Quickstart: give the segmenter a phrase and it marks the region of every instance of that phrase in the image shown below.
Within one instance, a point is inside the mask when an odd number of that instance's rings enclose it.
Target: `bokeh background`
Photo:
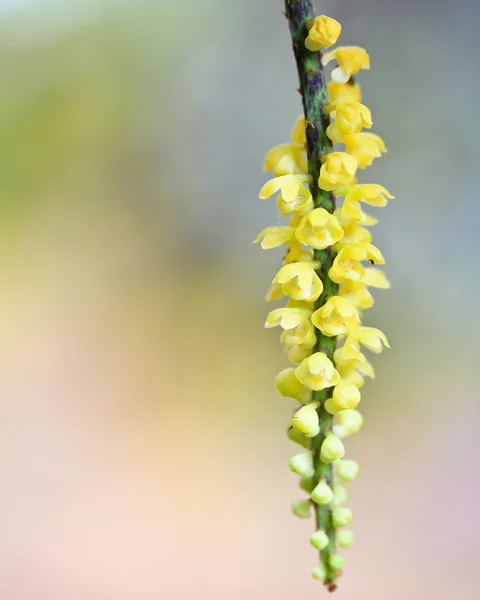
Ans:
[[[250,242],[262,227],[280,222],[273,202],[259,202],[264,151],[287,138],[300,108],[296,73],[281,0],[124,0],[1,0],[0,5],[0,481],[0,598],[7,600],[224,600],[314,598],[328,594],[309,575],[317,556],[307,543],[313,524],[292,518],[288,504],[300,493],[286,463],[295,448],[283,434],[294,404],[276,395],[272,379],[286,365],[275,332],[264,330],[264,294],[279,264],[281,252],[264,253]],[[373,69],[360,75],[365,101],[372,109],[376,131],[385,138],[390,152],[369,170],[366,179],[384,184],[397,196],[381,214],[374,238],[385,254],[392,290],[378,293],[367,322],[386,330],[393,348],[374,360],[378,378],[365,387],[363,432],[348,441],[347,454],[361,463],[361,476],[349,487],[356,537],[336,598],[366,600],[474,600],[480,597],[478,562],[480,548],[478,436],[479,237],[478,176],[480,127],[479,8],[477,0],[340,0],[317,2],[319,10],[343,22],[342,43],[368,47]]]

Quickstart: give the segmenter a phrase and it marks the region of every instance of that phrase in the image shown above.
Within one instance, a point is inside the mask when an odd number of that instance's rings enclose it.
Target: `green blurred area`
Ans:
[[[0,380],[1,513],[6,524],[0,547],[0,597],[15,600],[195,598],[289,598],[323,593],[309,575],[316,557],[307,542],[312,524],[293,520],[288,503],[299,493],[286,461],[294,450],[283,434],[293,407],[273,390],[274,375],[286,365],[275,333],[263,331],[265,291],[279,264],[281,253],[263,253],[250,242],[264,226],[280,223],[274,206],[255,198],[266,176],[260,171],[265,150],[286,140],[299,109],[295,68],[281,2],[161,1],[64,3],[53,1],[0,4],[0,67],[3,83],[0,98]],[[378,378],[363,393],[364,430],[347,444],[347,454],[361,462],[361,474],[349,493],[357,537],[337,594],[339,598],[475,600],[480,592],[475,570],[480,543],[480,521],[476,518],[478,389],[476,378],[478,211],[475,192],[479,146],[476,3],[407,3],[346,0],[321,7],[344,24],[342,43],[365,45],[372,55],[372,71],[361,75],[364,97],[373,112],[374,130],[385,138],[390,152],[365,175],[392,190],[396,197],[382,213],[373,238],[385,254],[392,291],[378,294],[367,321],[387,331],[393,349],[374,360]],[[459,40],[455,51],[445,49],[450,40]]]

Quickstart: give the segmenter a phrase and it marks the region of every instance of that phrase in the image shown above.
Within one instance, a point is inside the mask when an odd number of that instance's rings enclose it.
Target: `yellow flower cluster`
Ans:
[[[374,377],[373,367],[362,352],[362,347],[378,354],[388,343],[385,335],[376,328],[361,326],[362,312],[374,303],[369,287],[388,288],[389,284],[383,272],[371,265],[385,262],[380,250],[371,244],[372,236],[367,228],[378,221],[363,211],[363,204],[381,208],[394,196],[379,184],[357,184],[356,171],[368,166],[386,150],[383,141],[376,135],[361,130],[372,126],[371,112],[361,101],[360,86],[350,78],[360,70],[370,68],[369,56],[363,48],[339,47],[323,56],[323,65],[335,59],[338,66],[332,71],[332,81],[328,83],[328,103],[323,107],[331,122],[326,133],[333,144],[345,144],[345,150],[333,150],[323,157],[318,182],[319,189],[344,198],[342,206],[331,213],[316,204],[309,187],[313,176],[307,172],[305,118],[300,115],[293,128],[290,142],[275,147],[266,154],[264,171],[272,171],[274,178],[266,182],[258,195],[262,200],[277,194],[276,203],[281,216],[288,216],[289,222],[287,226],[266,227],[256,239],[264,249],[285,245],[284,264],[275,276],[267,296],[269,301],[288,296],[287,306],[270,311],[264,326],[282,328],[281,339],[289,360],[295,365],[280,372],[275,385],[282,395],[296,400],[301,404],[293,416],[288,436],[308,450],[291,458],[289,467],[301,477],[300,485],[309,495],[308,499],[295,501],[291,508],[298,517],[308,518],[313,505],[330,505],[333,527],[343,527],[350,522],[353,513],[342,505],[347,497],[343,484],[357,477],[358,466],[355,461],[343,459],[345,450],[342,440],[361,429],[363,418],[356,408],[360,401],[364,377]],[[305,46],[311,52],[334,45],[341,31],[340,24],[324,15],[310,22]],[[321,266],[321,260],[314,260],[325,248],[336,257],[326,276],[338,286],[338,294],[320,298],[325,287],[317,272]],[[313,451],[309,439],[319,435],[322,441],[318,460],[333,465],[335,486],[323,479],[315,479]],[[330,357],[320,350],[322,337],[346,340]],[[319,551],[331,544],[327,532],[320,530],[311,535],[311,544]],[[353,532],[343,531],[336,534],[339,547],[346,548],[353,542]],[[334,415],[331,430],[321,430],[319,415],[322,410]],[[344,559],[333,551],[329,555],[329,568],[335,571],[343,567]],[[315,393],[330,388],[327,399],[322,405]],[[313,570],[313,576],[323,580],[325,564]]]

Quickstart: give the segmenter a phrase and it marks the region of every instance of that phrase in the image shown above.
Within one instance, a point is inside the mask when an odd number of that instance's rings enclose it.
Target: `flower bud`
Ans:
[[[328,434],[322,444],[320,454],[321,461],[325,463],[330,463],[340,459],[344,456],[345,450],[343,444],[339,438],[332,434]]]
[[[310,449],[311,445],[310,439],[306,437],[303,433],[292,427],[287,428],[287,436],[289,440],[301,446],[306,449]]]
[[[363,416],[357,410],[351,409],[353,410],[343,410],[337,413],[336,423],[333,427],[334,434],[339,437],[344,438],[356,433],[360,430],[363,424]]]
[[[354,540],[354,532],[350,530],[345,530],[337,532],[336,538],[338,545],[342,548],[347,548],[351,546],[353,544]]]
[[[289,463],[288,463],[291,470],[295,473],[301,476],[310,477],[314,475],[312,452],[304,452],[304,453],[300,453],[290,458]]]
[[[312,577],[315,579],[323,582],[325,579],[326,574],[325,567],[322,565],[318,565],[312,569]]]
[[[337,528],[347,525],[351,522],[352,518],[352,511],[345,507],[337,506],[332,509],[332,518],[334,527]]]
[[[311,514],[311,505],[310,500],[306,499],[300,499],[292,502],[291,507],[292,511],[294,515],[300,518],[306,519],[310,518]]]
[[[299,487],[310,495],[313,489],[313,479],[310,477],[301,477],[299,481]]]
[[[353,460],[340,460],[335,464],[336,470],[336,477],[339,482],[345,482],[354,480],[358,474],[359,470],[359,466],[357,462]]]
[[[328,485],[325,480],[321,480],[317,485],[313,491],[311,495],[312,500],[317,504],[322,505],[330,503],[333,499],[334,495],[331,489]]]
[[[344,557],[338,554],[334,553],[329,558],[329,566],[336,571],[340,570],[344,566],[345,562],[346,562]]]
[[[327,534],[323,530],[319,530],[314,533],[310,538],[310,542],[312,546],[316,549],[320,551],[327,547],[329,543],[329,539]]]
[[[303,433],[308,437],[315,437],[319,432],[319,420],[317,412],[318,403],[314,402],[303,406],[294,414],[292,421],[292,426]],[[337,457],[341,459],[341,456]]]
[[[335,505],[339,505],[344,504],[347,500],[347,492],[344,486],[340,485],[335,485],[334,490],[334,498],[333,502]]]

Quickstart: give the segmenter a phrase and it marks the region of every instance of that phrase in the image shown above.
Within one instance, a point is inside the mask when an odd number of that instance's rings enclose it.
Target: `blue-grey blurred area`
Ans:
[[[327,593],[309,575],[317,557],[307,541],[314,525],[291,517],[288,503],[301,494],[286,461],[297,450],[283,435],[294,405],[274,392],[273,378],[286,364],[276,334],[263,329],[266,289],[279,266],[282,252],[263,252],[251,242],[263,227],[280,223],[274,201],[258,201],[257,194],[267,177],[261,168],[266,149],[287,139],[301,107],[296,72],[282,0],[82,0],[0,0],[0,497],[0,598],[7,600],[222,600],[314,598]],[[373,360],[378,377],[361,389],[365,428],[347,443],[347,457],[360,461],[360,476],[348,489],[356,539],[336,593],[338,600],[476,600],[480,595],[477,566],[480,551],[478,397],[479,203],[480,124],[479,5],[477,0],[363,0],[317,2],[317,10],[343,22],[342,44],[367,47],[373,67],[358,76],[378,134],[385,138],[389,152],[362,175],[362,181],[383,183],[397,197],[379,211],[373,239],[385,255],[392,290],[378,292],[365,321],[386,331],[393,348]]]

